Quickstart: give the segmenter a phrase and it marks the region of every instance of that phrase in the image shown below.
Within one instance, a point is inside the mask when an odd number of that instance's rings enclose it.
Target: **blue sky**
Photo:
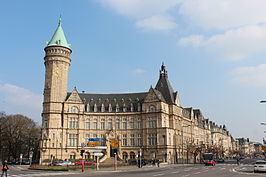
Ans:
[[[16,0],[0,1],[0,19],[1,23],[0,34],[0,111],[4,111],[9,114],[19,113],[29,116],[37,122],[41,121],[42,94],[44,83],[44,49],[46,42],[50,40],[57,26],[60,13],[63,20],[63,28],[68,41],[71,45],[73,51],[69,77],[69,92],[76,86],[81,91],[96,93],[146,92],[152,84],[154,87],[158,79],[160,65],[163,60],[166,65],[173,88],[179,92],[182,107],[200,108],[205,117],[214,121],[218,124],[225,124],[234,137],[247,137],[255,141],[261,141],[266,127],[261,126],[259,122],[266,122],[266,105],[259,104],[260,100],[266,99],[266,25],[265,0],[122,0],[50,0],[42,1],[30,0],[24,1]]]

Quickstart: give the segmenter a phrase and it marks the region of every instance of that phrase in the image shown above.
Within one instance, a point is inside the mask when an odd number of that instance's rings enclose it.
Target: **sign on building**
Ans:
[[[111,140],[110,142],[110,146],[113,147],[118,147],[119,145],[119,141],[117,140]]]
[[[89,138],[88,141],[88,146],[100,146],[101,144],[101,139],[99,138]]]

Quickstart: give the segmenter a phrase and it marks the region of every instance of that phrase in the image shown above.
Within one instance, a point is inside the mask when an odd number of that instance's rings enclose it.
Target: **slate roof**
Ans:
[[[173,89],[168,79],[167,70],[166,72],[166,68],[163,64],[161,67],[160,73],[160,77],[157,83],[155,88],[159,91],[160,91],[164,98],[166,102],[166,103],[171,104],[175,104],[175,98],[176,94],[175,94]]]
[[[94,112],[94,105],[96,105],[98,111],[96,112],[101,112],[101,108],[103,104],[107,113],[108,112],[109,106],[110,104],[112,108],[112,112],[116,111],[117,104],[118,106],[120,111],[118,112],[122,112],[123,108],[125,107],[127,112],[131,111],[131,106],[133,106],[133,112],[138,111],[138,107],[143,103],[144,99],[148,93],[149,92],[143,92],[139,93],[129,93],[109,94],[103,94],[83,93],[79,93],[80,98],[83,100],[84,104],[89,105],[91,109],[86,111],[93,112]],[[68,93],[68,95],[70,94],[72,93]]]

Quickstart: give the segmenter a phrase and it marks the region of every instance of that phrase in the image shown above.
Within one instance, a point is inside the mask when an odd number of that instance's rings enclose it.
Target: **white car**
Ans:
[[[75,164],[70,161],[64,161],[56,164],[58,166],[70,166]]]
[[[254,167],[254,172],[258,172],[262,171],[266,172],[266,161],[263,160],[259,160],[255,162]]]

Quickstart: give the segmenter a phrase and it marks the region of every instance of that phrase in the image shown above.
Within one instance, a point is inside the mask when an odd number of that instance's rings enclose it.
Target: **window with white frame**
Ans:
[[[130,122],[129,122],[131,130],[132,129],[134,129],[134,118],[130,118]]]
[[[78,136],[77,134],[69,134],[68,141],[68,145],[71,146],[77,146],[77,142]]]
[[[122,146],[127,146],[127,134],[123,134],[122,137]]]
[[[148,128],[156,128],[157,126],[157,122],[156,124],[157,120],[156,118],[148,118]]]
[[[101,129],[105,129],[105,119],[101,119]]]
[[[137,128],[140,129],[142,128],[142,120],[143,119],[139,118],[137,120]]]
[[[120,120],[118,119],[116,119],[115,125],[116,129],[120,129]]]
[[[112,128],[112,119],[108,119],[108,125],[107,126],[108,130],[111,130]]]
[[[98,120],[96,119],[94,119],[93,123],[93,127],[94,129],[98,129]]]
[[[157,144],[157,135],[155,133],[151,133],[149,134],[148,135],[148,145],[152,146]]]
[[[69,118],[69,128],[72,129],[77,129],[78,127],[78,118],[75,118],[71,117],[73,118]]]
[[[130,134],[130,144],[131,146],[135,146],[135,138],[134,134]]]
[[[86,119],[85,124],[85,129],[90,129],[90,119]]]
[[[137,136],[137,144],[138,146],[142,146],[142,136],[143,135],[139,134]]]
[[[123,129],[127,129],[127,119],[125,118],[123,118],[122,123]]]

